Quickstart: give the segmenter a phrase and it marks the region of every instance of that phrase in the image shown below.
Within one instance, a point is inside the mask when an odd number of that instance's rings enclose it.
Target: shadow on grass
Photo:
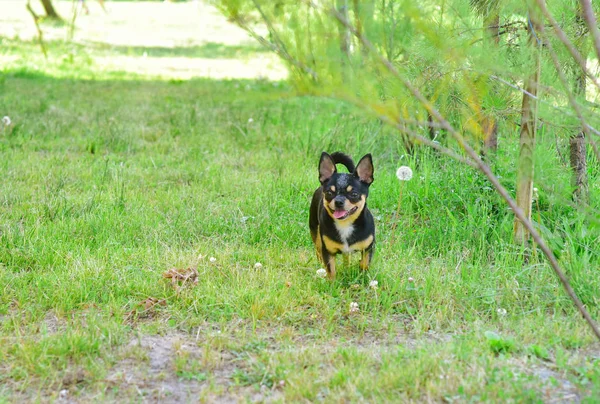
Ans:
[[[138,46],[115,46],[97,42],[86,44],[82,46],[91,46],[95,49],[102,50],[108,50],[113,54],[133,56],[141,56],[145,54],[152,57],[178,57],[201,58],[215,59],[220,58],[238,58],[252,55],[256,53],[268,53],[268,50],[261,47],[250,45],[226,45],[218,43],[210,42],[201,45],[174,47],[168,47],[154,46],[150,47]]]
[[[256,54],[266,54],[270,52],[267,49],[251,43],[242,45],[227,45],[219,43],[210,42],[200,45],[168,47],[164,46],[124,46],[108,44],[103,42],[66,42],[59,40],[50,40],[44,42],[49,49],[55,50],[70,51],[74,49],[113,56],[115,55],[141,57],[145,56],[152,57],[179,57],[213,59],[238,59],[252,56]],[[0,37],[0,45],[7,51],[23,51],[23,47],[39,47],[38,39],[27,41],[12,38]]]

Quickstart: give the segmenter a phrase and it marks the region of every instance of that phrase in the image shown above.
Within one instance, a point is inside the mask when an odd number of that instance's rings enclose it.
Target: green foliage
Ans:
[[[515,343],[512,339],[508,338],[504,338],[498,334],[492,331],[486,331],[484,334],[486,338],[490,348],[493,353],[498,354],[505,353],[509,353],[515,349]]]
[[[0,73],[0,113],[11,115],[12,127],[0,134],[0,401],[40,395],[45,398],[62,389],[105,401],[140,400],[139,391],[129,391],[114,375],[124,363],[134,363],[124,379],[152,365],[153,358],[132,342],[145,337],[185,340],[153,355],[171,360],[158,376],[205,387],[207,401],[231,391],[241,395],[267,389],[285,401],[534,401],[565,393],[561,385],[575,375],[577,394],[594,399],[600,382],[597,362],[586,353],[594,340],[536,249],[527,260],[510,241],[513,216],[478,171],[423,149],[410,156],[396,131],[332,97],[313,97],[308,94],[364,97],[380,113],[426,120],[423,112],[394,80],[360,52],[353,53],[352,70],[325,55],[340,54],[336,44],[314,41],[332,65],[318,69],[319,77],[330,72],[333,86],[313,82],[295,69],[293,85],[262,80],[164,80],[100,68],[95,57],[141,56],[142,48],[88,47],[50,40],[51,61],[42,62],[34,43],[3,38],[0,52],[9,61]],[[468,118],[481,98],[499,114],[502,144],[491,165],[509,191],[514,192],[517,147],[514,105],[520,96],[507,87],[491,88],[487,75],[451,71],[470,58],[518,81],[521,38],[515,32],[508,60],[500,50],[487,51],[468,36],[453,56],[454,37],[440,38],[434,20],[456,28],[479,28],[479,17],[468,18],[467,3],[454,2],[447,18],[433,4],[393,3],[400,22],[392,45],[382,40],[402,72],[429,90],[437,105],[463,127],[471,128]],[[343,150],[355,156],[372,151],[376,169],[369,204],[376,218],[378,243],[373,268],[367,274],[340,262],[339,279],[334,284],[314,276],[319,267],[308,232],[307,219],[310,196],[317,185],[316,161],[322,150]],[[539,113],[546,120],[536,148],[536,186],[540,189],[533,216],[593,316],[597,319],[600,282],[597,272],[600,250],[597,216],[571,206],[567,154],[569,123],[554,115],[558,100]],[[158,56],[252,54],[252,47],[155,49]],[[199,282],[176,288],[161,274],[171,268],[197,268]],[[399,164],[412,167],[415,177],[405,184],[400,217],[394,217],[400,185],[394,174]],[[590,157],[591,209],[596,209],[600,196],[598,162]],[[306,36],[287,31],[288,50],[311,52]],[[325,38],[338,27],[320,16],[312,26]],[[370,24],[389,40],[391,23],[382,24],[378,10]],[[147,298],[164,299],[166,305],[140,313]],[[333,72],[349,72],[350,84],[336,88],[343,80]],[[75,370],[82,369],[83,382],[67,383]],[[359,313],[349,315],[350,302],[358,303]],[[359,82],[360,73],[379,74]],[[288,24],[306,27],[301,18]],[[240,13],[252,10],[237,2]],[[552,374],[555,385],[538,368]],[[367,286],[377,279],[378,289]]]

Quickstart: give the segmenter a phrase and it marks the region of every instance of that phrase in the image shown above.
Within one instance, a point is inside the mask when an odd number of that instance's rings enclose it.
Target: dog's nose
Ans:
[[[345,201],[343,197],[339,196],[338,196],[334,199],[335,207],[338,208],[343,208],[345,204]]]

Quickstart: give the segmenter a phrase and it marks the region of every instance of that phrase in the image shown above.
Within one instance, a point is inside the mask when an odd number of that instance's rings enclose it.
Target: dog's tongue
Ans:
[[[338,219],[346,215],[347,212],[344,210],[336,210],[333,212],[333,216],[337,219]]]

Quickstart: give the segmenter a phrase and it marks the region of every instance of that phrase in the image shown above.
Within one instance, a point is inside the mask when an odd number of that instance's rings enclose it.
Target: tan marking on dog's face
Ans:
[[[336,210],[335,204],[335,200],[328,201],[323,197],[323,203],[329,216],[339,223],[352,224],[357,218],[360,214],[364,208],[366,200],[365,195],[361,195],[361,199],[355,204],[351,203],[347,198],[345,201],[344,206],[344,210],[349,211],[356,206],[357,210],[353,213],[347,217],[343,219],[337,219],[333,216],[332,212]]]
[[[355,204],[351,204],[348,200],[346,204],[347,205],[351,206],[345,210],[349,210],[356,206],[358,207],[356,211],[347,218],[343,220],[346,221],[350,223],[353,223],[358,217],[364,208],[366,202],[366,198],[365,195],[362,195],[360,201]]]
[[[336,188],[333,184],[331,187],[330,185],[330,189],[333,193],[334,192],[336,191]]]
[[[350,184],[346,189],[347,192],[351,192],[353,188]]]

